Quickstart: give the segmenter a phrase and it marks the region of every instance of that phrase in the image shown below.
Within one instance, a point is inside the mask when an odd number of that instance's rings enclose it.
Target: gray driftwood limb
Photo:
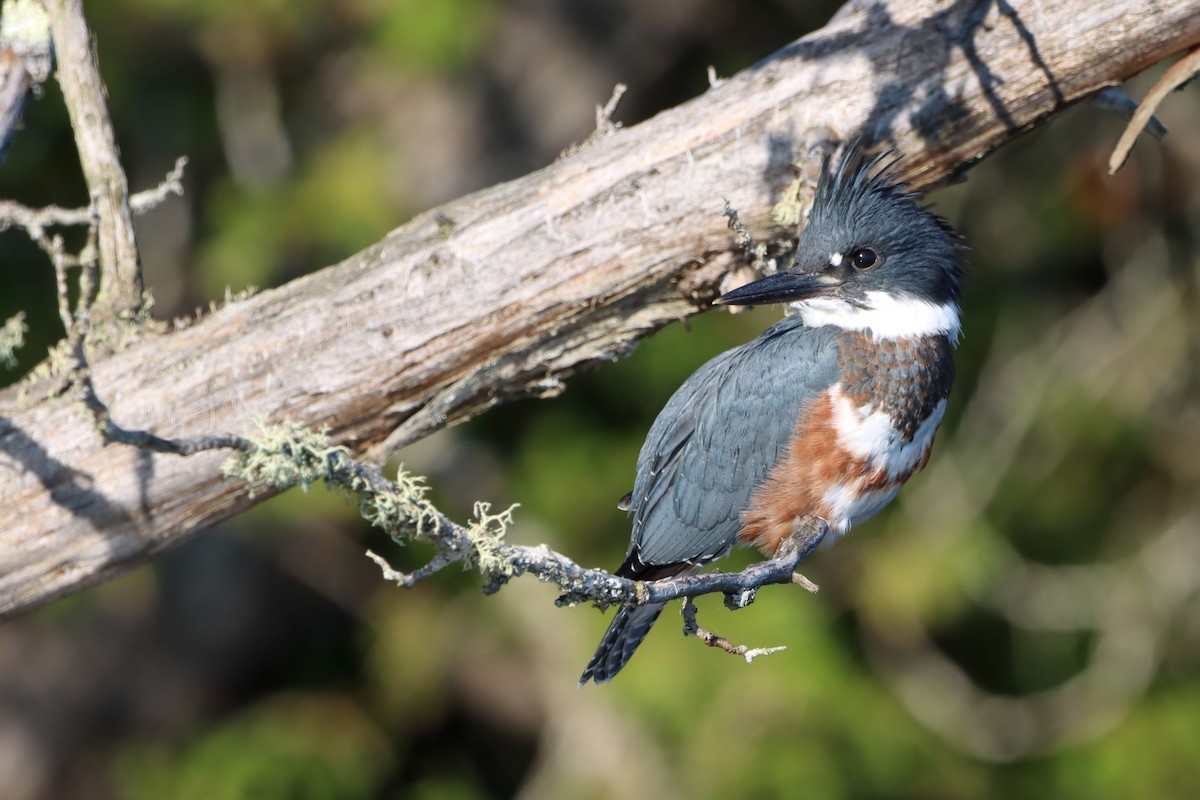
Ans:
[[[972,3],[897,0],[845,9],[831,24],[646,123],[623,129],[529,176],[470,195],[417,217],[343,263],[225,308],[167,335],[150,335],[91,365],[97,389],[121,425],[171,437],[248,431],[255,417],[329,426],[334,439],[361,454],[382,441],[401,446],[515,395],[557,393],[566,377],[590,361],[616,358],[661,325],[703,310],[736,256],[721,210],[726,198],[758,235],[771,235],[770,209],[794,174],[790,165],[806,132],[817,126],[892,142],[905,156],[904,171],[917,187],[929,187],[1056,112],[1200,40],[1200,6],[1191,2]],[[206,526],[255,503],[239,482],[221,476],[219,452],[184,458],[120,446],[104,447],[78,402],[36,386],[0,392],[0,615],[10,614],[120,573]]]

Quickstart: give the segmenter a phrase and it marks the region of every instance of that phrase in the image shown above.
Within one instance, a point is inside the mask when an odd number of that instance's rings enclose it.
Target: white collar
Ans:
[[[869,331],[876,340],[882,340],[939,335],[947,335],[953,344],[957,344],[961,331],[958,306],[953,301],[938,305],[913,296],[874,291],[865,293],[865,304],[857,305],[842,299],[825,297],[811,298],[790,303],[809,328],[830,325],[849,330]]]

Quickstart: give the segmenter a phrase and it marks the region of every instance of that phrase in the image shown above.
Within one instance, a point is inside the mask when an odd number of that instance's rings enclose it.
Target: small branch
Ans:
[[[0,231],[16,226],[24,230],[30,237],[50,258],[57,270],[80,266],[79,259],[65,252],[61,238],[48,236],[47,228],[87,225],[92,225],[98,212],[93,206],[68,209],[53,205],[35,209],[14,201],[0,200]],[[182,183],[183,172],[188,162],[187,156],[180,156],[172,169],[157,186],[137,193],[130,200],[133,213],[139,215],[146,213],[161,204],[172,194],[182,196],[184,191]],[[59,283],[60,306],[66,295],[64,281],[60,276]],[[64,327],[69,329],[70,325],[64,316]]]
[[[16,225],[30,231],[31,235],[52,226],[74,226],[91,224],[93,211],[88,207],[68,209],[53,205],[35,209],[13,201],[0,200],[0,230]],[[133,214],[142,215],[160,205],[171,195],[183,196],[184,191],[182,180],[188,161],[187,156],[179,156],[173,167],[156,187],[135,193],[129,200]]]
[[[257,444],[250,439],[232,434],[215,434],[189,438],[168,439],[144,430],[126,429],[113,421],[109,408],[98,396],[93,383],[85,351],[86,316],[77,314],[76,322],[69,340],[74,363],[72,377],[84,405],[91,414],[97,430],[105,444],[124,444],[157,452],[189,457],[201,452],[228,448],[245,454],[257,451]]]
[[[585,568],[545,545],[531,546],[508,545],[494,541],[484,545],[494,566],[483,592],[490,594],[497,591],[512,578],[525,574],[533,574],[541,581],[554,583],[566,592],[555,602],[562,607],[590,601],[602,608],[616,604],[641,605],[723,592],[729,608],[741,608],[753,602],[756,590],[764,585],[794,583],[814,592],[815,586],[806,577],[794,575],[798,565],[817,546],[828,531],[828,524],[815,516],[797,520],[792,533],[772,558],[752,565],[737,573],[716,572],[644,582],[616,576],[603,570]],[[368,555],[385,570],[385,579],[407,588],[452,564],[470,560],[472,551],[481,548],[480,538],[474,526],[463,528],[427,505],[425,511],[435,517],[437,534],[429,537],[438,549],[433,559],[420,570],[407,574],[394,570],[376,554]]]
[[[77,366],[75,380],[84,404],[92,414],[105,444],[124,444],[160,453],[189,456],[202,452],[221,449],[229,449],[245,453],[254,452],[258,447],[252,440],[233,434],[214,434],[196,437],[172,439],[162,437],[148,431],[127,429],[114,422],[107,406],[96,393],[85,360],[83,340],[78,338],[75,344],[74,355]]]
[[[157,186],[134,194],[130,199],[130,204],[133,214],[140,216],[162,204],[170,195],[183,196],[184,192],[182,180],[188,160],[187,156],[179,156],[171,170]]]
[[[72,209],[67,209],[52,205],[37,209],[29,207],[14,201],[0,200],[0,231],[15,225],[27,231],[31,238],[37,241],[45,237],[45,229],[52,226],[71,226],[90,224],[90,212],[87,207]]]
[[[1097,93],[1091,100],[1093,106],[1112,112],[1120,116],[1128,122],[1138,109],[1138,103],[1124,91],[1118,87],[1109,87]],[[1146,130],[1157,139],[1161,140],[1168,132],[1166,127],[1158,117],[1151,115],[1147,121]]]
[[[143,287],[129,201],[127,180],[119,158],[115,137],[105,101],[106,92],[98,68],[91,35],[84,18],[81,0],[46,0],[45,7],[48,15],[58,63],[57,74],[74,131],[81,164],[89,190],[96,204],[100,222],[98,233],[100,276],[96,310],[106,323],[123,315],[130,316],[142,307]]]
[[[1133,115],[1114,149],[1109,161],[1109,174],[1113,174],[1123,166],[1139,134],[1154,118],[1155,112],[1162,101],[1169,93],[1183,85],[1194,77],[1200,70],[1200,47],[1196,47],[1167,70],[1147,93]]]
[[[614,134],[622,128],[621,123],[612,121],[612,117],[621,99],[627,90],[627,85],[619,82],[614,88],[611,96],[605,105],[596,105],[595,113],[596,127],[592,134],[582,142],[571,145],[559,155],[559,160],[576,155],[600,141]]]
[[[80,265],[79,259],[66,253],[64,244],[61,236],[56,236],[49,240],[42,237],[34,239],[51,259],[55,271],[57,309],[65,331],[69,334],[73,328],[67,272],[68,267]]]
[[[819,593],[819,585],[813,582],[805,576],[798,572],[793,574],[792,579],[792,583],[800,587],[813,594]]]
[[[596,130],[594,135],[601,136],[610,135],[620,128],[620,123],[613,123],[612,118],[620,101],[628,88],[625,83],[617,83],[608,102],[603,106],[596,105]]]
[[[692,597],[686,597],[681,613],[684,619],[684,636],[697,636],[701,642],[708,646],[717,648],[731,654],[743,657],[747,663],[752,663],[757,657],[772,654],[786,650],[786,646],[779,646],[763,648],[749,648],[744,645],[734,645],[729,640],[699,626],[696,617],[698,611]]]
[[[404,573],[392,568],[385,559],[372,551],[368,550],[366,556],[380,566],[383,579],[404,588],[412,588],[418,582],[432,575],[452,562],[446,557],[441,554],[436,555],[428,564],[410,573]]]

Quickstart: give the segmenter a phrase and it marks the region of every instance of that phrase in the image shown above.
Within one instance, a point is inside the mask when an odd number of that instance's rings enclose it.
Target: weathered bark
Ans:
[[[904,171],[916,186],[926,187],[1078,100],[1200,40],[1200,6],[1190,2],[975,3],[894,1],[841,12],[832,23],[687,103],[521,179],[480,192],[419,216],[377,244],[333,267],[220,310],[187,328],[144,340],[93,365],[96,385],[119,423],[174,437],[220,431],[251,432],[256,416],[331,426],[333,436],[359,452],[386,438],[401,445],[471,415],[510,395],[557,391],[563,378],[590,361],[617,357],[655,328],[703,309],[734,257],[721,208],[726,197],[753,229],[765,229],[770,207],[791,177],[790,161],[806,129],[823,124],[839,135],[891,140],[905,154]],[[221,477],[219,453],[180,459],[117,446],[104,448],[76,401],[0,393],[0,614],[10,614],[118,573],[252,502],[241,485]]]

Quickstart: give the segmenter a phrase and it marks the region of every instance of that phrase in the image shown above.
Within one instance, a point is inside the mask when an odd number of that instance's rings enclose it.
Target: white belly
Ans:
[[[824,494],[824,501],[831,518],[829,522],[836,536],[844,535],[852,527],[869,519],[881,510],[896,496],[906,479],[918,468],[925,457],[945,412],[946,401],[942,400],[921,424],[910,441],[905,441],[886,413],[855,405],[838,391],[833,399],[834,421],[838,444],[849,454],[863,461],[867,467],[863,473],[873,478],[859,478],[840,483]],[[869,490],[867,485],[880,486]]]

